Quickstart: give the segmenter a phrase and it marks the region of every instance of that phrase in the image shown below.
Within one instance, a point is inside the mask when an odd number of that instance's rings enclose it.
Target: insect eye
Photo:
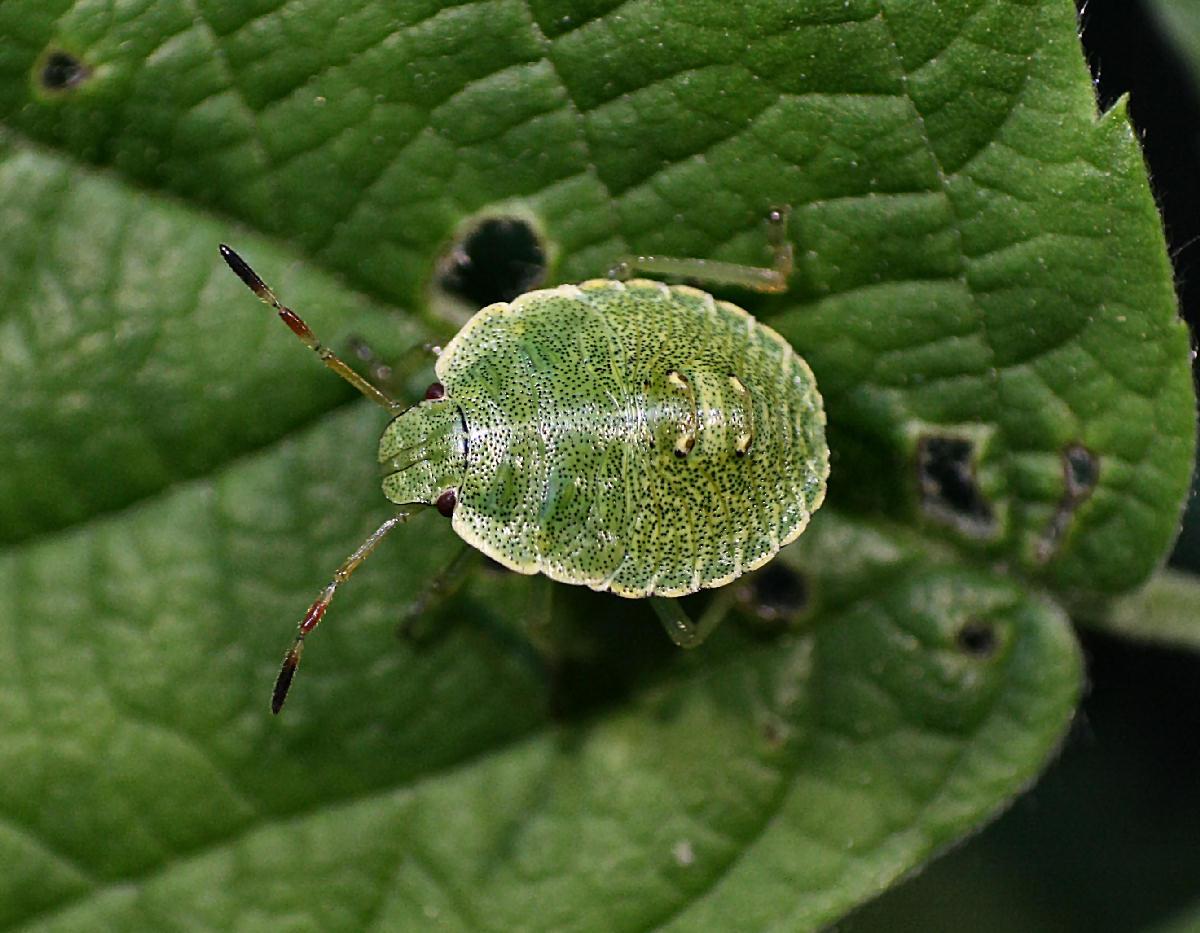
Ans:
[[[443,384],[439,382],[433,382],[427,389],[425,395],[425,400],[437,400],[445,397],[445,388]]]
[[[455,490],[451,489],[442,493],[436,501],[435,505],[440,514],[448,518],[452,516],[457,503],[457,496]]]

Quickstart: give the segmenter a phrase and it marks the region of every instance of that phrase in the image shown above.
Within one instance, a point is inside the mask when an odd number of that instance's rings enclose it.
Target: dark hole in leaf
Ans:
[[[783,564],[775,561],[752,577],[752,596],[755,612],[766,621],[789,620],[804,610],[808,601],[808,587],[804,576]]]
[[[1081,445],[1071,445],[1064,450],[1064,471],[1068,497],[1078,500],[1085,498],[1092,492],[1098,482],[1099,472],[1099,460],[1091,451]]]
[[[1062,460],[1064,493],[1055,512],[1042,532],[1037,544],[1036,559],[1044,564],[1057,554],[1077,508],[1090,497],[1098,482],[1100,469],[1100,460],[1092,451],[1080,444],[1072,444],[1063,449]]]
[[[481,307],[499,301],[508,301],[542,284],[546,270],[546,252],[536,232],[526,220],[520,218],[492,217],[483,220],[450,248],[440,274],[440,284],[443,289],[464,299],[473,305]]]
[[[993,627],[990,623],[980,620],[968,620],[960,629],[957,636],[957,642],[960,649],[965,653],[977,658],[988,658],[994,653],[996,646],[996,635]]]
[[[922,507],[936,517],[955,525],[967,533],[980,537],[988,536],[994,529],[992,508],[981,493],[975,480],[973,459],[974,443],[966,438],[931,435],[924,435],[919,439],[917,454],[918,477],[922,498]]]
[[[41,69],[40,80],[43,87],[51,91],[61,91],[75,87],[84,82],[91,74],[90,69],[78,58],[64,51],[57,50],[52,52],[44,59]]]

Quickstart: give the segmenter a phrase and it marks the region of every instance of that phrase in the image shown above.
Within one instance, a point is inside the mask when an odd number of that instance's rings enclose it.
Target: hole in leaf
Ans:
[[[978,658],[988,658],[995,652],[997,641],[993,626],[986,621],[973,619],[966,622],[960,629],[957,635],[957,643],[959,647],[965,654]]]
[[[1098,481],[1099,473],[1099,459],[1088,449],[1080,444],[1068,445],[1064,452],[1064,472],[1066,483],[1067,495],[1078,502],[1087,497],[1094,489]]]
[[[442,262],[438,282],[444,290],[465,300],[473,306],[480,307],[499,301],[510,301],[544,282],[547,261],[545,247],[531,224],[524,218],[494,216],[482,220],[449,248]]]
[[[78,86],[88,79],[92,72],[80,58],[61,50],[52,50],[41,62],[39,77],[39,82],[44,89],[55,92],[68,90]]]
[[[1063,449],[1062,460],[1064,492],[1055,512],[1044,528],[1037,542],[1035,556],[1040,564],[1050,560],[1058,551],[1071,519],[1079,506],[1090,497],[1098,482],[1100,471],[1100,460],[1093,452],[1081,444],[1071,444]]]
[[[773,562],[752,577],[752,598],[754,611],[765,621],[787,621],[792,619],[806,608],[808,603],[808,586],[805,577],[782,563]]]
[[[922,508],[934,518],[956,527],[973,537],[990,537],[995,531],[994,513],[991,506],[979,489],[974,472],[975,443],[967,438],[936,435],[924,435],[919,438],[917,452],[918,481],[922,499]]]

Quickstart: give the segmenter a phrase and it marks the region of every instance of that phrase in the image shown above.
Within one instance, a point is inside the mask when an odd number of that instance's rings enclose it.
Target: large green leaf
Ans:
[[[339,606],[344,624],[330,628],[278,727],[263,711],[279,635],[277,624],[245,624],[285,617],[309,567],[292,542],[316,510],[336,504],[341,480],[367,481],[372,471],[346,439],[370,444],[375,413],[356,410],[327,419],[283,446],[126,514],[38,544],[2,565],[5,590],[17,593],[2,660],[16,676],[4,695],[5,824],[0,859],[22,870],[4,877],[5,921],[15,927],[41,916],[47,928],[277,925],[299,912],[317,928],[378,924],[405,930],[433,920],[457,929],[614,929],[672,923],[680,929],[820,926],[975,825],[1029,780],[1030,764],[1044,760],[1071,714],[1079,684],[1078,658],[1063,616],[998,577],[929,562],[899,539],[859,530],[828,511],[786,561],[811,587],[815,630],[767,639],[727,626],[701,654],[652,645],[632,672],[628,655],[636,627],[605,643],[581,678],[599,685],[592,710],[557,715],[559,687],[498,633],[528,587],[517,577],[472,593],[454,612],[497,627],[461,626],[422,651],[391,643],[392,607],[413,592],[413,553],[386,552]],[[304,536],[324,563],[355,530],[337,514]],[[311,476],[313,500],[299,508],[289,500],[289,475]],[[586,594],[574,608],[602,614],[616,599]],[[264,551],[281,557],[251,577],[238,570]],[[20,620],[58,620],[22,629]]]
[[[716,3],[223,4],[158,2],[116,7],[12,0],[0,6],[0,296],[0,536],[0,657],[1,863],[0,919],[10,927],[180,927],[632,929],[812,928],[830,922],[981,823],[1034,778],[1068,723],[1081,682],[1077,651],[1055,598],[1090,603],[1145,580],[1168,546],[1189,472],[1193,422],[1186,336],[1175,319],[1169,271],[1136,145],[1120,107],[1097,120],[1068,2]],[[773,570],[809,594],[795,627],[774,636],[728,623],[702,648],[685,656],[668,646],[643,605],[559,587],[549,590],[565,655],[537,654],[519,632],[535,581],[477,571],[437,615],[447,633],[420,647],[390,637],[404,608],[455,552],[454,535],[432,514],[396,533],[345,589],[316,638],[283,720],[269,720],[264,697],[290,626],[335,566],[385,515],[371,456],[382,418],[318,365],[218,262],[215,243],[230,240],[332,346],[360,333],[388,356],[448,327],[429,312],[441,256],[474,216],[511,212],[537,228],[557,281],[598,274],[627,250],[762,261],[767,205],[790,204],[798,267],[787,297],[753,303],[810,360],[826,395],[835,460],[830,506]],[[738,590],[753,617],[779,580],[763,574]]]

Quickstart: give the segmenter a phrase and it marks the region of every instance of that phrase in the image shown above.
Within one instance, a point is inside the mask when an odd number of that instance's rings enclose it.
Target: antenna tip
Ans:
[[[252,290],[262,298],[267,288],[261,279],[240,256],[239,254],[225,244],[219,244],[219,251],[223,259],[233,272]]]
[[[303,647],[303,636],[299,636],[293,644],[286,655],[272,692],[271,709],[273,714],[279,713],[285,701],[296,672]]]
[[[271,699],[271,710],[273,714],[278,715],[284,704],[296,671],[296,663],[290,656],[284,663],[274,686]]]

